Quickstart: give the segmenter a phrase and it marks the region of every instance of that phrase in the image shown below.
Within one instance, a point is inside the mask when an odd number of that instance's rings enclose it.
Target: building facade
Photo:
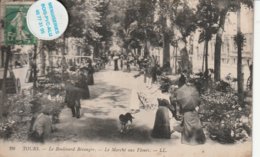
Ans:
[[[235,43],[234,38],[237,33],[237,12],[229,12],[226,18],[223,35],[222,36],[221,59],[221,77],[224,78],[227,74],[231,73],[236,78],[237,58],[237,48]],[[246,7],[242,5],[241,12],[241,30],[245,37],[245,44],[243,48],[242,56],[243,68],[244,77],[247,78],[249,75],[248,62],[251,63],[253,56],[253,10]],[[199,43],[199,37],[200,33],[199,29],[186,38],[187,41],[186,46],[189,55],[189,59],[192,64],[192,68],[193,72],[198,72],[202,71],[204,50],[204,42]],[[181,54],[180,53],[181,49],[185,46],[185,43],[179,41],[176,46],[170,45],[170,62],[172,69],[173,73],[176,73],[178,68],[178,63],[180,59]],[[216,36],[213,36],[209,42],[208,49],[208,64],[209,68],[214,69],[214,64],[215,40]],[[150,46],[150,54],[156,56],[161,66],[163,62],[163,47],[154,47]],[[174,34],[179,36],[177,29]]]
[[[221,58],[221,78],[225,77],[227,74],[231,73],[236,78],[237,58],[237,47],[234,38],[237,33],[237,16],[236,12],[229,12],[226,18],[223,35],[222,35]],[[253,10],[243,6],[241,9],[241,31],[245,37],[245,41],[242,53],[243,72],[246,79],[249,75],[248,63],[251,64],[253,56]],[[202,69],[204,50],[204,42],[200,43],[198,42],[199,38],[199,31],[194,32],[194,38],[192,42],[192,53],[190,53],[190,58],[192,58],[193,68],[193,72],[201,71]],[[208,50],[208,67],[214,69],[214,64],[215,40],[215,36],[209,41]]]

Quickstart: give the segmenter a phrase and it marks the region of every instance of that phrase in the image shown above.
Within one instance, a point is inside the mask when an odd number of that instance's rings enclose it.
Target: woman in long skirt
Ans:
[[[94,74],[93,76],[94,72],[94,69],[91,63],[92,62],[89,62],[86,71],[87,69],[87,79],[88,85],[94,85]]]
[[[171,134],[170,119],[169,102],[167,100],[163,99],[158,99],[159,106],[157,110],[155,119],[154,126],[152,132],[152,137],[157,138],[162,138],[169,139],[171,138]]]
[[[206,138],[202,128],[202,125],[198,114],[196,110],[200,102],[200,97],[198,92],[195,87],[184,85],[176,91],[176,100],[178,107],[176,108],[181,110],[179,111],[183,116],[182,126],[183,126],[182,134],[182,138],[181,139],[182,143],[194,145],[197,144],[204,144],[206,140]]]
[[[181,142],[185,144],[189,144],[193,145],[198,144],[204,144],[206,139],[205,136],[205,135],[202,129],[202,125],[198,115],[197,111],[188,111],[183,113],[184,118],[183,116],[183,128]]]

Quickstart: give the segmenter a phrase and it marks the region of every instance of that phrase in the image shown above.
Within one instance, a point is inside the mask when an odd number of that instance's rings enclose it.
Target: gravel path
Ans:
[[[136,72],[128,73],[120,71],[105,70],[95,73],[95,85],[91,86],[90,85],[91,99],[82,101],[81,112],[81,118],[79,119],[72,117],[71,112],[67,107],[63,109],[60,115],[60,123],[56,125],[57,131],[53,133],[53,137],[51,138],[51,142],[68,142],[100,144],[107,146],[108,144],[111,145],[122,146],[119,144],[142,146],[160,146],[168,148],[168,152],[176,151],[176,154],[183,155],[183,153],[190,154],[189,157],[196,156],[215,156],[224,155],[228,152],[230,157],[234,155],[243,157],[251,155],[251,140],[244,143],[231,145],[222,145],[208,139],[206,144],[193,147],[181,144],[181,136],[179,132],[174,132],[169,140],[159,139],[153,139],[150,135],[154,122],[156,110],[145,110],[141,109],[138,113],[134,114],[135,119],[134,119],[132,127],[127,134],[121,134],[118,116],[123,113],[123,114],[130,111],[129,104],[130,95],[132,87],[138,83],[142,82],[142,77],[136,79],[133,77]],[[161,93],[154,88],[150,92],[150,97],[155,98]],[[219,151],[218,155],[214,155],[214,151]],[[189,150],[193,150],[195,154],[190,152],[193,152]],[[180,147],[183,151],[178,150]]]

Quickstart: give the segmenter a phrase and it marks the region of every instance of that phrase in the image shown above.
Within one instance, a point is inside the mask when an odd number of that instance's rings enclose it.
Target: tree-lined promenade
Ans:
[[[71,132],[77,132],[79,136],[77,140],[86,136],[81,131],[86,127],[66,128],[67,120],[69,125],[76,124],[83,125],[82,121],[88,125],[96,125],[92,129],[99,131],[93,136],[97,138],[99,132],[102,138],[113,138],[102,132],[107,127],[117,133],[111,132],[116,140],[128,129],[118,116],[127,112],[137,115],[136,121],[145,124],[132,129],[133,133],[121,138],[137,140],[150,140],[154,138],[172,138],[174,132],[181,132],[186,141],[190,140],[187,134],[194,134],[197,143],[202,144],[209,139],[222,143],[238,143],[247,141],[251,135],[252,64],[249,57],[244,57],[244,48],[247,42],[246,36],[241,29],[241,9],[245,8],[252,11],[253,7],[253,0],[199,0],[191,2],[187,0],[100,0],[96,1],[84,0],[61,0],[62,4],[66,7],[69,13],[70,21],[67,29],[63,36],[52,41],[37,40],[37,43],[26,50],[24,46],[10,45],[5,45],[1,52],[5,54],[1,95],[1,114],[2,124],[1,137],[23,140],[32,140],[38,142],[44,142],[45,136],[51,134],[55,140],[61,135],[65,138],[67,129]],[[232,47],[236,47],[236,54],[234,58],[237,76],[221,76],[221,72],[228,69],[222,69],[223,55],[222,50],[226,50],[224,37],[226,22],[229,13],[236,13],[236,35],[232,36]],[[13,93],[8,93],[9,86],[8,81],[18,78],[15,68],[27,69],[26,77],[19,80],[25,80],[27,88],[20,84],[22,89],[17,90]],[[176,118],[175,124],[182,122],[186,124],[193,120],[192,126],[182,126],[181,124],[174,128],[169,121]],[[242,66],[247,62],[250,76],[246,82]],[[165,118],[166,128],[162,131],[158,124],[160,118]],[[147,109],[153,120],[148,122],[142,120]],[[25,59],[15,57],[14,52],[18,54],[27,50]],[[191,56],[202,54],[196,64]],[[40,129],[44,123],[48,126],[46,134]],[[51,133],[53,123],[57,126],[56,135]],[[87,128],[88,132],[87,139],[91,138],[91,128]],[[88,106],[88,103],[93,104],[94,99],[98,104]],[[13,129],[20,127],[20,130],[13,133]],[[203,50],[195,49],[203,44]],[[210,59],[213,60],[213,68],[210,67]],[[161,131],[166,135],[157,135]],[[197,72],[194,67],[201,67]],[[165,115],[168,110],[173,113]],[[115,123],[122,125],[119,129]],[[190,129],[195,126],[196,130]],[[15,86],[19,85],[17,80]],[[109,123],[104,123],[104,119]],[[151,96],[154,100],[150,101]]]

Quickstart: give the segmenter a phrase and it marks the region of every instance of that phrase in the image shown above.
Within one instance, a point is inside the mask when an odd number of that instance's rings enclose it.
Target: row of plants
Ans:
[[[57,95],[52,94],[61,88],[52,87],[45,88],[47,89],[43,92],[37,92],[36,96],[31,96],[31,89],[25,90],[20,94],[14,95],[10,95],[6,101],[5,106],[5,112],[4,116],[1,121],[0,126],[0,138],[4,139],[8,139],[10,141],[14,140],[23,141],[27,141],[30,135],[31,128],[32,126],[33,120],[38,114],[42,113],[50,115],[52,118],[52,123],[59,123],[59,115],[61,111],[65,104],[63,103],[62,99],[57,99]],[[63,95],[60,96],[63,97]]]
[[[251,136],[252,128],[252,116],[251,114],[252,108],[251,104],[247,104],[242,108],[238,102],[238,98],[236,94],[232,92],[226,93],[214,90],[214,91],[209,92],[201,95],[202,101],[199,112],[202,120],[210,138],[221,143],[229,143],[242,142],[247,140]]]
[[[189,78],[188,82],[196,87],[200,93],[201,99],[201,103],[199,109],[199,113],[201,120],[209,138],[220,143],[231,143],[242,142],[246,141],[251,137],[252,127],[252,106],[251,101],[245,101],[243,106],[240,104],[237,92],[232,88],[231,84],[227,81],[223,80],[216,82],[212,81],[209,77],[208,79],[202,75],[199,77]],[[168,92],[172,86],[176,87],[178,84],[178,79],[172,80],[168,76],[164,77],[160,77],[159,82],[161,86],[160,87],[162,92]]]

